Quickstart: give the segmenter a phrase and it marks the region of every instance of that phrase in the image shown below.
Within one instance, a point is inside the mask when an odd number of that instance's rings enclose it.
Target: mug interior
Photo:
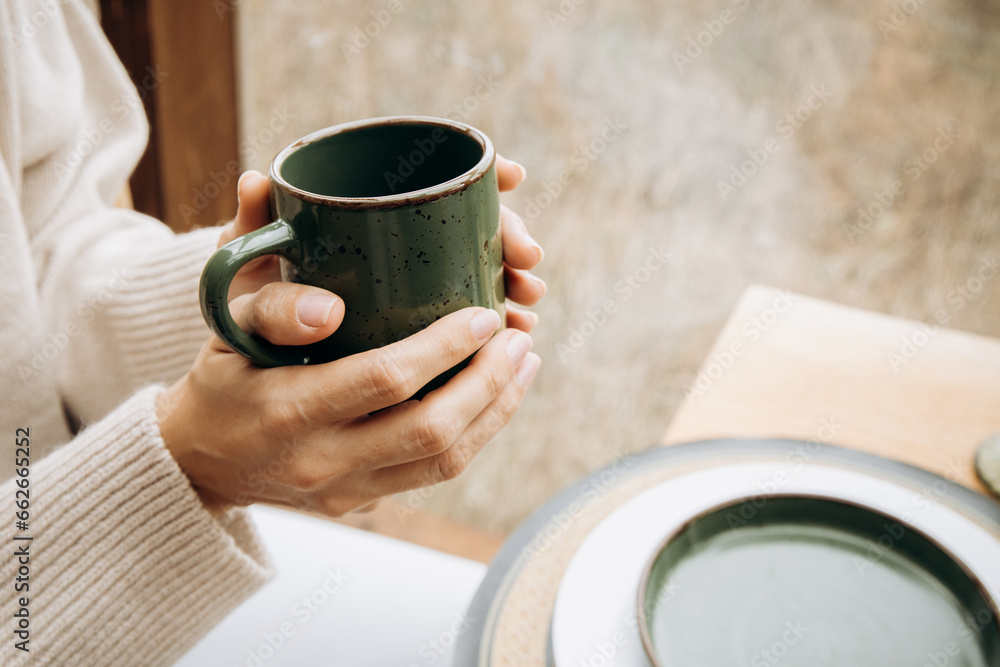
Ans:
[[[453,180],[474,169],[486,154],[486,146],[474,136],[449,126],[428,122],[409,121],[364,126],[344,129],[302,144],[286,155],[277,169],[281,179],[297,189],[320,196],[343,198],[368,198],[393,196],[424,190]]]

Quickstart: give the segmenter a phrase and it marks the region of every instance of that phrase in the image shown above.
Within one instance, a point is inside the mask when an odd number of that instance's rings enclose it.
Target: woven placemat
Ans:
[[[780,461],[808,452],[808,461],[864,472],[913,488],[969,517],[1000,538],[1000,504],[969,489],[912,466],[823,443],[782,440],[715,440],[663,447],[618,460],[568,488],[542,507],[511,536],[494,560],[468,610],[469,629],[458,638],[454,664],[499,667],[541,667],[552,664],[549,636],[552,614],[558,589],[569,563],[584,540],[599,523],[628,500],[669,479],[706,468],[743,462]]]

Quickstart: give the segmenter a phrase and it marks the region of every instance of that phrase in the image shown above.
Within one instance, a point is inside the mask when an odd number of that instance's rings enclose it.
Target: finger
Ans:
[[[269,207],[269,181],[267,177],[257,171],[251,170],[243,174],[238,183],[238,209],[235,224],[236,232],[240,235],[253,231],[271,222]]]
[[[539,321],[539,317],[536,313],[508,304],[506,307],[506,322],[508,327],[520,330],[529,333]]]
[[[504,273],[506,296],[513,301],[522,305],[531,306],[538,302],[547,290],[547,285],[543,280],[526,271],[522,271],[505,266]]]
[[[434,378],[471,356],[487,342],[500,325],[500,318],[496,311],[483,308],[465,308],[442,318],[423,330],[390,345],[315,366],[277,369],[276,378],[282,380],[281,375],[288,375],[286,382],[305,388],[302,405],[307,414],[331,424],[344,419],[350,419],[378,411],[405,401]]]
[[[443,387],[430,393],[421,401],[408,402],[392,410],[380,413],[353,426],[353,436],[365,444],[352,451],[351,463],[354,468],[378,469],[440,454],[458,440],[468,427],[506,388],[511,381],[516,367],[529,352],[532,342],[530,336],[517,330],[505,330],[494,337],[473,359],[469,364]]]
[[[464,471],[478,453],[515,414],[540,365],[540,357],[529,352],[517,367],[515,378],[469,425],[458,440],[448,449],[437,455],[371,472],[369,487],[379,494],[387,495],[432,485],[455,478]]]
[[[502,239],[504,261],[513,268],[522,269],[532,269],[544,258],[544,252],[541,246],[530,235],[521,217],[505,206],[501,206],[501,217]]]
[[[527,174],[526,169],[518,163],[507,159],[498,154],[496,155],[496,169],[498,180],[499,189],[501,192],[513,190],[526,178]]]
[[[270,223],[269,198],[269,182],[267,177],[256,171],[250,170],[241,175],[237,186],[238,206],[237,215],[233,222],[226,226],[220,239],[220,245],[228,242]]]
[[[339,327],[345,312],[344,303],[339,297],[323,289],[289,282],[274,282],[264,286],[254,294],[239,297],[230,303],[230,310],[236,323],[247,332],[257,334],[277,345],[303,345],[317,342],[329,336]]]

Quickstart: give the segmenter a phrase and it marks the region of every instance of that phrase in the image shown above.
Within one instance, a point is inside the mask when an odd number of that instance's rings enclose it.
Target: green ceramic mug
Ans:
[[[262,367],[322,363],[392,343],[422,329],[441,317],[469,305],[495,309],[504,321],[504,289],[498,189],[493,145],[483,133],[461,122],[427,117],[388,117],[349,123],[314,132],[281,150],[270,165],[272,223],[222,246],[210,259],[203,272],[200,289],[201,309],[210,328],[233,349]],[[282,257],[282,279],[325,288],[344,299],[346,313],[338,330],[325,340],[309,346],[278,346],[238,328],[228,309],[228,292],[235,273],[247,262],[270,253]]]

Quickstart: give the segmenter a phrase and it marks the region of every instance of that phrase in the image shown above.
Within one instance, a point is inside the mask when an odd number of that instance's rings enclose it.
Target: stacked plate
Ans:
[[[1000,636],[995,603],[1000,599],[1000,541],[960,513],[898,484],[841,468],[819,465],[781,466],[768,463],[747,463],[699,471],[665,482],[627,502],[596,527],[574,556],[559,588],[551,628],[553,656],[557,665],[789,665],[958,665],[972,667],[1000,665]]]
[[[908,466],[828,446],[811,457],[788,456],[806,444],[786,441],[719,441],[674,447],[639,455],[629,474],[636,481],[672,466],[686,471],[650,485],[604,513],[573,547],[560,567],[555,547],[550,556],[536,548],[539,536],[556,534],[547,528],[584,496],[570,491],[552,502],[513,536],[492,566],[469,612],[481,621],[459,644],[456,664],[509,664],[512,624],[533,622],[524,616],[523,583],[533,572],[558,572],[550,604],[538,593],[534,606],[548,615],[548,645],[544,655],[526,655],[523,645],[514,664],[554,664],[559,667],[660,666],[890,665],[986,667],[1000,664],[1000,506],[969,490]],[[571,541],[572,528],[565,527],[562,537]],[[731,463],[734,451],[747,460]]]

